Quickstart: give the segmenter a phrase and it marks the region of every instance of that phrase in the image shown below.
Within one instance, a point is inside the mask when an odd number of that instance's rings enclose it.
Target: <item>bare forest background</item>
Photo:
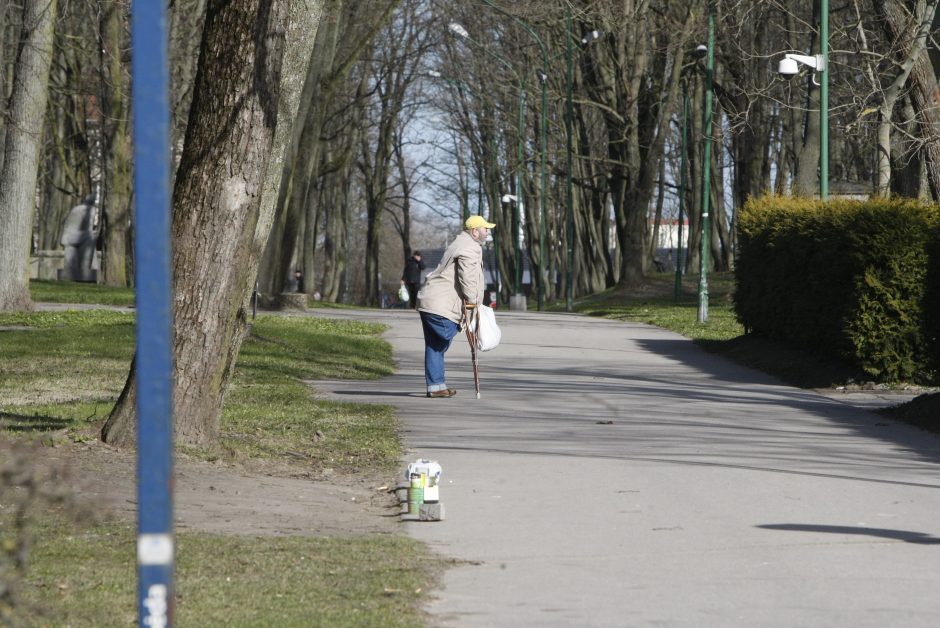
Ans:
[[[681,205],[688,242],[685,270],[699,272],[706,64],[696,49],[707,41],[708,14],[715,16],[713,142],[711,171],[710,271],[734,268],[734,213],[750,196],[772,193],[813,195],[819,189],[819,79],[807,70],[792,79],[776,72],[783,53],[818,54],[820,0],[515,0],[175,0],[169,4],[172,131],[176,398],[178,440],[213,445],[221,399],[246,327],[246,307],[253,289],[271,297],[288,290],[295,270],[303,272],[305,291],[328,301],[378,306],[384,293],[393,293],[411,250],[444,247],[467,213],[480,213],[493,220],[500,303],[507,303],[523,265],[547,303],[641,282],[656,263],[662,234],[676,228]],[[0,9],[0,310],[29,309],[29,258],[59,246],[65,216],[84,196],[95,195],[101,283],[133,285],[134,198],[132,151],[132,100],[130,68],[129,3],[124,0],[3,0]],[[832,194],[901,195],[936,200],[940,191],[940,95],[936,0],[829,0],[829,168]],[[133,442],[133,372],[103,435],[114,442]]]

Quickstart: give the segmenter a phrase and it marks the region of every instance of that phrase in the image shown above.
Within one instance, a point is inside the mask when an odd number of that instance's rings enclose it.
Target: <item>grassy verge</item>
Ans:
[[[176,586],[177,590],[176,623],[182,626],[228,627],[233,626],[404,626],[421,624],[418,604],[439,570],[418,543],[403,537],[374,537],[351,539],[296,537],[232,537],[184,532],[177,535]],[[133,624],[136,617],[136,587],[134,555],[137,532],[129,524],[77,525],[66,518],[51,514],[37,522],[34,531],[41,540],[33,549],[28,586],[23,589],[14,625],[33,626],[113,626]]]
[[[385,328],[375,324],[314,318],[265,316],[257,318],[249,339],[244,344],[238,360],[235,375],[223,408],[222,427],[223,448],[236,458],[290,458],[292,467],[298,468],[298,458],[305,474],[329,468],[342,472],[363,471],[389,471],[398,461],[401,449],[397,434],[397,423],[392,408],[384,405],[342,403],[316,399],[304,380],[327,379],[367,379],[391,374],[393,364],[390,346],[376,336]]]
[[[698,323],[698,298],[696,278],[684,278],[678,300],[675,295],[674,275],[660,274],[652,276],[644,289],[628,291],[613,289],[579,300],[575,304],[575,311],[594,316],[648,324],[674,331],[694,340],[727,340],[742,335],[743,327],[736,321],[731,300],[733,285],[733,275],[729,273],[715,273],[709,279],[708,320],[704,323]]]
[[[388,473],[398,464],[400,450],[395,415],[389,406],[336,403],[319,399],[304,380],[379,377],[392,372],[391,348],[378,337],[383,329],[380,325],[302,317],[260,316],[244,344],[223,409],[221,449],[213,452],[186,452],[207,459],[222,457],[247,465],[264,460],[269,471],[307,477],[329,468],[336,473]],[[299,537],[257,538],[185,533],[177,534],[177,621],[182,625],[221,626],[386,626],[422,624],[421,592],[429,589],[443,565],[424,546],[402,537],[387,536],[341,539]],[[54,437],[81,440],[92,438],[122,389],[133,352],[135,315],[124,312],[95,310],[0,314],[0,439],[12,442]],[[131,623],[136,617],[135,532],[125,521],[75,523],[57,505],[31,503],[28,507],[28,538],[34,539],[25,570],[17,576],[17,607],[5,606],[4,591],[19,560],[22,538],[14,538],[16,513],[23,512],[25,485],[5,491],[0,482],[0,623],[31,626],[101,626]],[[96,298],[73,296],[72,290],[94,286],[34,282],[45,301],[93,303]],[[107,304],[127,304],[113,294]]]
[[[339,470],[388,471],[397,461],[400,449],[394,414],[390,406],[337,403],[318,399],[303,380],[374,378],[392,373],[391,348],[378,337],[383,328],[372,324],[300,317],[259,316],[239,356],[232,385],[223,408],[221,451],[187,452],[211,460],[223,455],[238,459],[290,457],[293,462],[302,451],[308,472],[327,467]],[[0,328],[4,328],[0,357],[0,428],[27,439],[53,430],[84,435],[107,416],[123,386],[133,352],[134,314],[102,310],[80,311],[0,314]]]
[[[121,306],[131,306],[135,304],[135,296],[133,288],[119,288],[88,283],[47,281],[43,280],[30,280],[30,290],[32,299],[36,302],[48,302],[78,304],[91,304]]]
[[[677,300],[675,293],[675,277],[667,274],[653,275],[645,289],[626,292],[614,288],[575,302],[575,311],[594,316],[651,325],[674,331],[694,340],[727,340],[741,335],[745,330],[735,318],[731,298],[734,276],[729,273],[717,273],[709,276],[708,322],[698,323],[698,293],[694,278],[685,278]]]

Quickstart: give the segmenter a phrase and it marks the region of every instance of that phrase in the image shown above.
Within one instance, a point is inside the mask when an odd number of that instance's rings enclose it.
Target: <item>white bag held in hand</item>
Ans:
[[[488,351],[494,349],[499,343],[501,339],[501,331],[496,322],[494,310],[490,307],[479,303],[476,307],[476,316],[471,317],[471,331],[476,332],[476,340],[477,348],[481,351]]]
[[[399,300],[403,302],[409,302],[410,296],[407,287],[403,284],[401,284],[398,294]]]

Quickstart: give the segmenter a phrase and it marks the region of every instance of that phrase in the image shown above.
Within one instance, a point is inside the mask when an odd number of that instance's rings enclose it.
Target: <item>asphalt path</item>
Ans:
[[[447,513],[444,522],[405,522],[409,534],[459,563],[447,571],[428,608],[435,626],[595,626],[835,627],[936,626],[940,609],[940,441],[932,435],[816,393],[782,385],[779,381],[706,353],[681,336],[653,327],[564,314],[498,312],[504,339],[498,349],[480,355],[482,399],[475,399],[467,342],[461,335],[447,354],[448,384],[460,390],[452,399],[425,399],[421,326],[415,312],[317,310],[316,316],[340,316],[385,322],[398,366],[396,375],[376,381],[317,382],[324,394],[349,401],[390,403],[398,408],[409,458],[436,459],[444,468],[440,497]]]

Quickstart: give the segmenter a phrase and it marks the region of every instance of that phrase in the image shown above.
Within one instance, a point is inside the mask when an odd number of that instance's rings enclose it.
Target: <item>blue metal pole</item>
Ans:
[[[134,0],[131,15],[135,177],[135,223],[137,338],[136,370],[138,435],[137,481],[138,485],[138,614],[140,627],[172,626],[173,598],[174,537],[172,527],[172,387],[170,222],[170,169],[168,47],[166,3],[161,0]]]

